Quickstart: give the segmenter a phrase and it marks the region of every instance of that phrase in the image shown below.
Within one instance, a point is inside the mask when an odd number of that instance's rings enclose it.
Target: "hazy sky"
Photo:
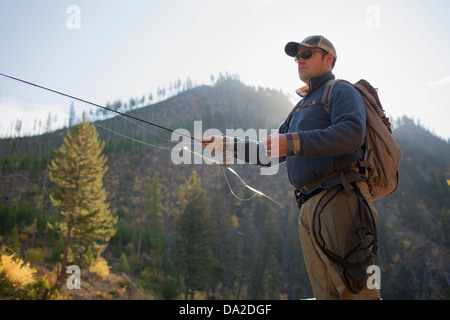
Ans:
[[[289,94],[301,85],[294,61],[284,53],[284,45],[290,41],[300,41],[311,34],[322,34],[332,41],[337,51],[338,59],[334,72],[336,76],[354,82],[363,77],[379,89],[380,98],[388,114],[395,119],[403,115],[413,118],[439,136],[450,139],[449,112],[450,90],[450,40],[450,1],[444,0],[370,0],[321,0],[317,1],[289,0],[86,0],[0,0],[0,72],[58,90],[102,105],[120,99],[127,102],[130,97],[141,97],[180,79],[184,81],[188,76],[196,84],[211,84],[211,75],[216,77],[221,73],[237,74],[246,85],[274,88]],[[50,113],[60,121],[67,121],[71,101],[13,81],[0,77],[0,136],[12,134],[17,118],[29,126],[39,117],[44,123]],[[76,114],[80,116],[84,108],[92,108],[75,102]]]

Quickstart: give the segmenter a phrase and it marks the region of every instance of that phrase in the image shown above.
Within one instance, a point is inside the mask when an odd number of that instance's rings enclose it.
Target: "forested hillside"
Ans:
[[[120,116],[108,119],[94,122],[100,140],[105,142],[103,155],[107,157],[107,170],[104,177],[104,185],[111,214],[117,218],[116,230],[99,258],[87,251],[88,258],[69,261],[80,267],[82,290],[68,290],[64,285],[59,292],[51,289],[64,252],[64,238],[48,226],[62,218],[49,197],[56,186],[49,178],[49,164],[68,133],[67,129],[36,136],[0,140],[0,225],[1,255],[9,258],[13,252],[17,262],[30,263],[29,268],[35,268],[33,294],[17,293],[0,269],[0,297],[9,297],[75,299],[125,299],[129,298],[170,299],[297,299],[313,297],[303,260],[298,233],[298,211],[282,164],[278,175],[261,175],[258,167],[238,164],[232,167],[239,176],[217,164],[173,164],[170,153],[179,141],[171,141],[170,132]],[[375,203],[379,211],[378,228],[382,294],[384,299],[448,299],[450,295],[450,252],[448,248],[450,225],[450,145],[407,118],[395,120],[394,135],[405,154],[400,169],[400,183],[396,193]],[[202,121],[202,131],[215,127],[225,134],[227,129],[276,129],[293,105],[286,95],[275,90],[249,87],[237,80],[229,79],[212,86],[200,86],[178,94],[161,102],[130,111],[130,115],[174,129],[183,128],[194,134],[194,121]],[[252,192],[243,182],[264,193],[266,197]],[[29,271],[24,264],[20,270]]]

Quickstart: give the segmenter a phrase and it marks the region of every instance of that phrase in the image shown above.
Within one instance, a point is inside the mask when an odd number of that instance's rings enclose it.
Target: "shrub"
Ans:
[[[25,260],[31,263],[42,263],[44,259],[43,258],[43,252],[41,248],[31,248],[25,252]]]
[[[89,271],[93,272],[99,276],[104,279],[105,278],[109,276],[110,272],[110,266],[108,266],[108,262],[102,257],[98,256],[89,267]]]
[[[25,264],[21,259],[14,259],[14,255],[1,254],[3,255],[0,258],[0,273],[4,272],[6,277],[12,284],[16,288],[20,288],[24,287],[33,281],[36,270],[29,267],[29,263]]]

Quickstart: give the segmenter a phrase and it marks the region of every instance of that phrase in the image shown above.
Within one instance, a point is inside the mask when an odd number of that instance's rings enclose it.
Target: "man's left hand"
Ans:
[[[266,156],[270,158],[277,158],[287,156],[289,152],[288,140],[286,136],[283,134],[273,134],[275,135],[271,135],[264,139],[262,141],[266,149]]]

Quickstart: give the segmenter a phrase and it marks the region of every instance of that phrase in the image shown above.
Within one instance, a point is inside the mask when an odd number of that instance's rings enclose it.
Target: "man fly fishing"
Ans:
[[[289,181],[295,189],[295,197],[300,211],[299,222],[300,239],[306,266],[315,299],[381,299],[380,289],[367,286],[367,266],[375,264],[376,239],[375,222],[377,214],[368,185],[354,164],[360,158],[365,139],[367,114],[362,97],[350,83],[339,82],[333,89],[327,106],[316,103],[321,99],[327,82],[336,78],[332,72],[337,59],[336,51],[332,43],[323,36],[317,35],[308,37],[300,42],[289,42],[285,47],[286,54],[295,58],[300,80],[307,85],[297,90],[301,99],[287,118],[280,126],[277,134],[271,135],[261,142],[251,141],[242,141],[238,138],[217,136],[204,137],[202,142],[205,148],[212,151],[231,151],[234,157],[243,160],[248,160],[250,150],[256,150],[257,155],[255,164],[266,165],[285,162]],[[237,144],[246,144],[243,153]]]

